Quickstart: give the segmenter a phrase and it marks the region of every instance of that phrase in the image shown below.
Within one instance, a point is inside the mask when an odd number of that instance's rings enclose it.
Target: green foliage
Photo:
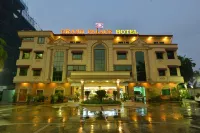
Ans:
[[[128,95],[127,93],[123,93],[123,97],[122,101],[126,102],[124,101],[129,100],[131,99]]]
[[[0,102],[2,99],[3,91],[0,91]]]
[[[116,99],[118,92],[117,91],[113,91],[114,101],[116,101]]]
[[[82,104],[121,104],[121,102],[120,101],[116,101],[109,99],[110,100],[105,100],[101,101],[98,99],[92,99],[84,101],[83,100]]]
[[[8,51],[5,51],[4,47],[7,45],[5,41],[1,38],[0,39],[0,73],[2,71],[4,66],[4,62],[7,58],[8,57],[7,52]]]
[[[42,94],[38,94],[40,95],[36,96],[33,98],[35,102],[44,102],[45,98],[46,97]]]
[[[80,93],[79,92],[75,92],[75,94],[74,101],[76,102],[80,101],[79,100]]]
[[[31,94],[27,94],[27,103],[28,105],[31,101],[33,97]]]
[[[17,101],[17,93],[14,93],[12,97],[13,103],[16,103]]]
[[[171,96],[170,100],[173,101],[180,101],[181,100],[180,93],[180,92],[177,88],[173,87],[175,88],[171,89]]]
[[[179,59],[181,63],[180,69],[181,75],[184,77],[184,81],[187,82],[191,80],[193,78],[194,74],[193,67],[197,66],[196,65],[191,58],[187,58],[186,56],[178,56]]]
[[[157,93],[155,92],[157,91],[150,91],[149,94],[149,101],[152,102],[161,102],[162,101],[161,96]]]
[[[100,101],[102,102],[103,99],[106,95],[106,91],[104,90],[99,90],[97,91],[96,92],[96,93]]]
[[[85,91],[86,98],[87,100],[90,94],[90,91]]]
[[[187,98],[185,99],[190,98],[190,96],[188,90],[184,89],[183,89],[181,90],[180,91],[180,97],[181,99],[185,98]]]

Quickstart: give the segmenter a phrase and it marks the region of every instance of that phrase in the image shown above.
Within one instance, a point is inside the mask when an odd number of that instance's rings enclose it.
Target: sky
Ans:
[[[55,33],[60,33],[61,29],[95,29],[95,22],[104,22],[104,29],[111,29],[114,31],[117,29],[135,29],[141,34],[174,34],[173,43],[178,44],[179,47],[178,52],[179,55],[185,55],[190,58],[192,58],[197,65],[196,65],[195,69],[200,68],[200,41],[199,43],[200,35],[200,0],[25,0],[28,4],[29,10],[29,14],[34,17],[37,22],[42,29],[43,30],[51,30]]]

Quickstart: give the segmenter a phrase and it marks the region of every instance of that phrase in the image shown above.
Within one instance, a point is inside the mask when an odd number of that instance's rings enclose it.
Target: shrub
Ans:
[[[13,102],[16,103],[17,101],[17,93],[14,93],[12,97]]]
[[[84,101],[83,100],[82,104],[121,104],[121,102],[119,101],[115,101],[110,99],[108,100],[104,100],[100,101],[99,99],[92,99]]]
[[[32,98],[33,98],[31,94],[27,94],[27,104],[29,104],[31,102]]]

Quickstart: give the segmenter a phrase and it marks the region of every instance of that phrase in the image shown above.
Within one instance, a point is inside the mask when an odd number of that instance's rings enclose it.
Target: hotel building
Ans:
[[[50,98],[51,95],[56,93],[61,92],[66,96],[71,96],[78,92],[80,93],[80,98],[84,99],[84,91],[90,90],[92,96],[96,90],[103,89],[111,96],[113,90],[118,90],[118,98],[123,96],[122,93],[127,93],[130,97],[139,92],[148,99],[151,93],[165,97],[170,97],[170,90],[175,87],[180,83],[184,83],[182,75],[181,77],[179,66],[182,65],[177,56],[177,52],[178,46],[172,42],[173,35],[151,35],[129,34],[55,34],[51,31],[21,31],[17,33],[22,40],[19,58],[16,63],[17,67],[17,74],[14,78],[14,82],[16,85],[16,91],[18,95],[17,101],[21,102],[26,100],[26,94],[36,95],[40,93]]]

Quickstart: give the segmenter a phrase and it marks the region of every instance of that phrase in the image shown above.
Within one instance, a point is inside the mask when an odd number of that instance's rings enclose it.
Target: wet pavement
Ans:
[[[113,133],[200,133],[200,107],[196,103],[188,102],[183,103],[167,103],[157,104],[159,103],[150,104],[147,106],[132,106],[110,107],[103,107],[103,111],[101,112],[101,108],[95,107],[89,108],[91,107],[83,108],[77,106],[77,104],[70,103],[51,105],[26,105],[20,106],[4,105],[0,106],[0,133],[100,133],[104,132]]]

